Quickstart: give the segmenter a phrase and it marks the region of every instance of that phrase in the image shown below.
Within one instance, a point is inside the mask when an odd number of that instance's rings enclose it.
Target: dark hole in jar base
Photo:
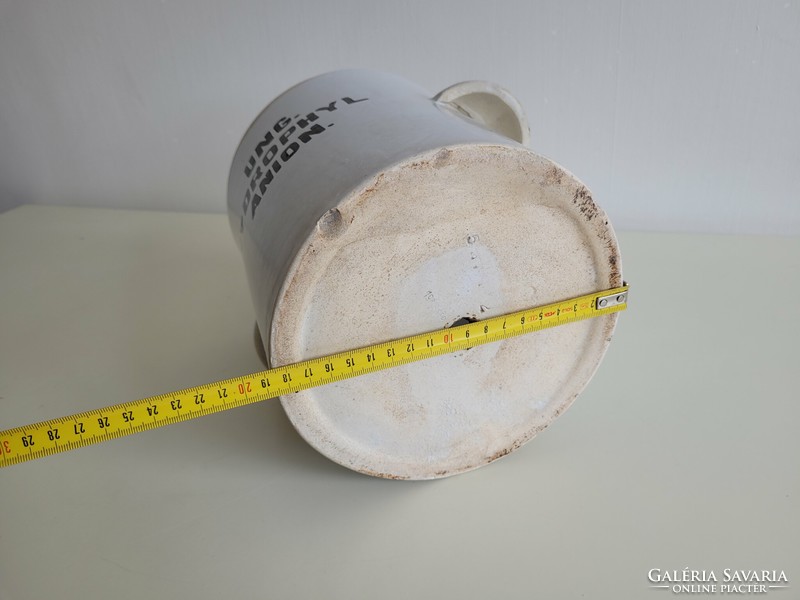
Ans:
[[[456,327],[469,324],[474,323],[478,321],[478,319],[474,317],[461,317],[453,322],[446,327],[448,328],[452,327]]]

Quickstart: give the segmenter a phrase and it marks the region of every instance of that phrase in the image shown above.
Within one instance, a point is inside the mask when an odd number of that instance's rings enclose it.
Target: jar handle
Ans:
[[[433,99],[439,102],[449,104],[468,117],[489,129],[528,147],[530,140],[530,134],[527,119],[519,102],[506,90],[500,86],[486,81],[465,81],[451,86],[438,93]]]

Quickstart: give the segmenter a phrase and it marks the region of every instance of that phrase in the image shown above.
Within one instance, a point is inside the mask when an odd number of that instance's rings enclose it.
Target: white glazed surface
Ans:
[[[270,335],[271,363],[277,365],[444,327],[461,317],[485,318],[622,284],[617,243],[605,214],[594,203],[587,189],[573,176],[550,161],[526,149],[486,144],[459,145],[423,153],[389,168],[342,199],[337,210],[324,216],[293,262],[278,298]],[[609,315],[321,387],[282,398],[282,403],[294,426],[309,443],[334,461],[364,473],[391,478],[426,479],[447,476],[481,466],[520,447],[566,409],[591,378],[609,342],[617,315]]]

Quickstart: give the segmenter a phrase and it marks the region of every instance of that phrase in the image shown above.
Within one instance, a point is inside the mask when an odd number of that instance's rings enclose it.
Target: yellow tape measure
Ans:
[[[627,306],[628,285],[484,320],[377,344],[230,379],[33,424],[0,431],[0,467],[7,466],[214,413],[376,371],[504,339],[622,310]]]

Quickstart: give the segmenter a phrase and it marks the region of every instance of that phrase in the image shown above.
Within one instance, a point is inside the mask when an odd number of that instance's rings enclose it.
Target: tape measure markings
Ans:
[[[624,310],[627,306],[628,285],[462,325],[375,344],[246,375],[67,416],[0,431],[0,468],[140,432],[145,431],[377,371],[521,335]]]

